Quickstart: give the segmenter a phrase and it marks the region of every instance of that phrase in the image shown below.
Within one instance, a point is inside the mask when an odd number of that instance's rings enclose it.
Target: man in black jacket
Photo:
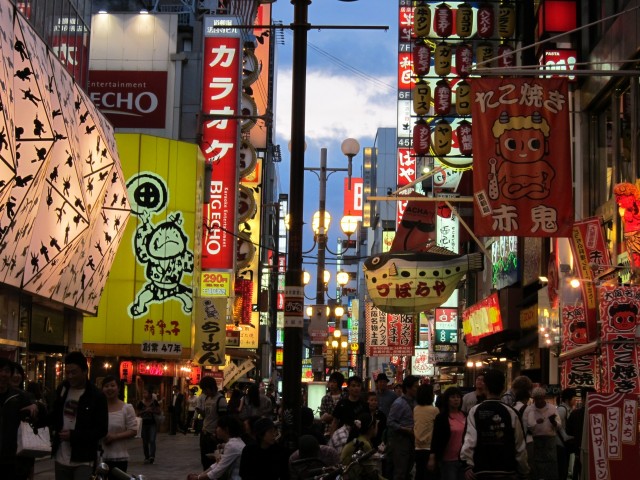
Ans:
[[[172,403],[169,408],[169,411],[171,415],[170,420],[170,430],[169,435],[175,435],[177,432],[182,433],[186,433],[183,425],[182,424],[182,417],[184,406],[184,395],[180,392],[180,388],[178,385],[174,385],[173,388],[172,399]]]
[[[14,364],[7,359],[0,356],[0,475],[5,480],[26,480],[29,476],[35,460],[29,457],[16,456],[18,428],[22,419],[29,417],[34,418],[40,413],[38,408],[25,392],[11,386],[10,382],[15,370]]]
[[[88,381],[88,365],[85,356],[80,352],[70,352],[65,358],[65,381],[58,387],[52,411],[49,417],[49,422],[53,435],[53,455],[55,459],[55,480],[71,480],[90,477],[99,447],[99,440],[108,433],[108,410],[106,398],[102,392]]]

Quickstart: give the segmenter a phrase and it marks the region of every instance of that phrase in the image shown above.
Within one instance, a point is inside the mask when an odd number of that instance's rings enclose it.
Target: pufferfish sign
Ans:
[[[457,287],[459,282],[466,273],[480,271],[483,267],[483,257],[481,253],[473,253],[465,255],[456,254],[442,247],[434,246],[423,252],[390,252],[369,257],[364,263],[365,276],[368,293],[374,305],[385,313],[416,314],[442,305]]]

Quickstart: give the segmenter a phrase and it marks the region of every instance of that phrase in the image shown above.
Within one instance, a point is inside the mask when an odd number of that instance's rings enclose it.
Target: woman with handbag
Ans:
[[[138,416],[142,418],[142,430],[141,435],[143,443],[143,450],[145,458],[144,464],[153,464],[155,460],[157,428],[156,420],[155,416],[161,414],[161,409],[158,401],[153,398],[153,387],[148,387],[145,391],[142,400],[138,403],[137,408]]]
[[[112,473],[114,467],[126,472],[128,465],[128,459],[127,440],[134,437],[137,432],[137,427],[136,414],[132,405],[124,403],[119,397],[119,383],[115,376],[108,375],[103,379],[102,386],[102,390],[107,399],[109,415],[108,434],[102,439],[101,444],[103,452],[102,459],[109,467],[108,479],[112,480],[116,480]]]
[[[10,380],[14,373],[13,365],[8,359],[0,357],[0,468],[2,478],[8,480],[27,480],[34,465],[34,457],[17,455],[17,446],[18,432],[22,419],[29,417],[34,420],[37,416],[44,420],[45,416],[44,407],[39,407],[30,399],[26,393],[11,386]]]

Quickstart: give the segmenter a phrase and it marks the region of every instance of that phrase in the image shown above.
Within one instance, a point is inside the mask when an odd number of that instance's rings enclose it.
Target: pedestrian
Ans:
[[[463,394],[459,388],[453,386],[446,389],[442,395],[442,409],[436,416],[434,420],[433,435],[431,441],[431,449],[427,469],[433,476],[439,471],[441,480],[464,480],[464,466],[460,460],[459,456],[464,436],[465,422],[465,414],[461,410]]]
[[[556,406],[546,401],[546,390],[541,387],[535,387],[532,392],[533,403],[526,408],[522,418],[526,434],[528,459],[532,477],[537,480],[558,480],[558,468],[556,444],[556,439],[560,425],[560,419],[557,413]]]
[[[180,392],[180,388],[178,385],[174,385],[172,389],[172,402],[169,408],[170,418],[170,428],[169,435],[176,435],[176,433],[181,433],[185,434],[186,432],[182,423],[182,419],[184,407],[184,394]]]
[[[574,440],[566,433],[567,421],[575,407],[577,400],[577,393],[575,388],[566,388],[562,390],[560,397],[560,403],[557,408],[558,416],[560,420],[560,425],[559,434],[556,439],[556,443],[558,463],[558,474],[559,480],[567,480],[571,448],[570,443]]]
[[[187,406],[187,418],[185,426],[186,430],[190,432],[195,432],[195,418],[197,402],[197,387],[193,387],[188,391]]]
[[[156,415],[161,415],[161,408],[159,403],[154,397],[153,386],[147,386],[144,391],[143,398],[137,405],[137,414],[142,420],[141,436],[143,445],[144,461],[145,464],[154,464],[156,453],[156,439],[158,426],[156,420]]]
[[[566,433],[573,438],[571,453],[575,454],[572,479],[581,479],[582,465],[584,460],[588,459],[588,455],[589,449],[587,445],[583,445],[583,434],[584,424],[588,395],[597,391],[592,387],[581,387],[581,401],[580,406],[574,409],[567,421]]]
[[[333,422],[336,427],[333,433],[328,441],[327,445],[331,447],[340,455],[345,444],[347,443],[351,429],[355,420],[355,414],[350,410],[345,410],[339,417],[335,417],[334,422]]]
[[[315,436],[311,435],[301,435],[298,444],[298,449],[292,453],[288,460],[289,466],[289,480],[304,480],[312,476],[309,471],[329,466],[334,466],[340,463],[340,456],[334,449],[326,445],[320,444]]]
[[[270,400],[265,394],[260,392],[260,388],[258,384],[253,383],[247,388],[247,393],[242,399],[240,407],[240,417],[244,419],[253,416],[267,417],[271,418],[273,408]]]
[[[419,377],[410,375],[403,379],[403,395],[395,400],[391,407],[387,422],[388,434],[393,473],[393,480],[406,480],[410,479],[412,469],[414,465],[415,450],[414,443],[414,425],[413,410],[415,406],[415,400],[420,382]]]
[[[382,443],[383,435],[386,429],[386,425],[387,421],[385,414],[379,409],[378,401],[378,397],[376,392],[367,392],[367,401],[369,408],[369,412],[373,417],[376,421],[377,428],[377,432],[376,436],[372,440],[372,445],[376,448]],[[392,393],[392,395],[396,395]]]
[[[234,386],[231,391],[230,397],[228,402],[227,413],[231,415],[239,415],[243,397],[244,395],[242,391],[236,386]]]
[[[24,391],[25,383],[25,377],[26,377],[24,369],[21,364],[17,362],[13,362],[13,366],[14,372],[11,378],[11,386],[16,389]]]
[[[16,456],[18,430],[22,419],[30,418],[33,423],[38,418],[46,421],[46,412],[43,405],[38,407],[28,394],[12,386],[11,379],[14,374],[14,363],[3,357],[0,357],[0,471],[4,480],[28,480],[34,465],[34,457]]]
[[[333,414],[334,419],[333,421],[335,426],[349,422],[353,422],[360,413],[366,412],[370,409],[368,405],[362,398],[362,378],[358,376],[352,376],[347,381],[347,395],[339,400],[334,409]]]
[[[387,417],[388,417],[391,406],[398,396],[395,392],[389,389],[389,380],[385,373],[381,372],[375,378],[376,391],[378,402],[378,409]]]
[[[341,463],[345,466],[350,465],[353,461],[353,456],[356,452],[361,451],[365,453],[373,450],[372,440],[376,435],[376,419],[368,412],[360,414],[355,421],[347,443],[343,449],[340,456]],[[379,480],[381,477],[376,460],[369,459],[361,463],[358,462],[352,465],[349,470],[349,478],[354,478],[360,480]]]
[[[342,393],[342,386],[344,382],[344,377],[342,373],[335,371],[330,375],[327,385],[327,393],[322,397],[320,405],[320,418],[325,426],[325,435],[328,440],[333,433],[335,427],[333,413],[335,407],[339,401],[343,398]]]
[[[401,397],[403,394],[403,388],[402,383],[396,383],[393,387],[393,391],[396,395],[396,397]]]
[[[475,390],[467,393],[463,396],[462,401],[461,411],[466,414],[467,414],[472,406],[476,405],[485,399],[484,392],[484,374],[480,372],[477,376],[475,380]]]
[[[91,476],[99,447],[100,440],[108,433],[108,411],[107,400],[104,394],[88,380],[88,365],[86,357],[79,351],[67,353],[64,360],[65,379],[57,389],[52,410],[49,415],[49,424],[53,434],[52,455],[55,460],[55,480],[65,480],[85,479]]]
[[[204,376],[200,381],[200,387],[204,396],[204,403],[202,411],[200,412],[203,416],[203,424],[200,436],[200,451],[203,470],[207,470],[214,462],[207,455],[216,451],[219,441],[216,436],[216,429],[219,418],[227,414],[227,402],[223,394],[218,391],[217,383],[214,377],[210,376]]]
[[[256,443],[247,445],[243,450],[240,462],[240,478],[243,480],[274,480],[287,479],[288,475],[288,457],[283,447],[277,443],[278,432],[274,423],[270,418],[262,417],[255,422],[253,432],[256,439]]]
[[[199,474],[195,473],[187,475],[187,480],[216,480],[224,478],[226,480],[239,480],[240,460],[245,444],[241,437],[243,430],[240,420],[231,415],[226,415],[219,418],[216,427],[216,437],[224,446],[215,462],[205,471]]]
[[[427,468],[430,455],[435,418],[439,414],[439,410],[433,405],[434,397],[432,384],[423,384],[418,387],[416,398],[416,405],[413,412],[414,417],[415,457],[415,480],[427,480],[433,477]]]
[[[108,479],[113,480],[117,480],[115,475],[112,472],[113,468],[117,468],[123,471],[127,471],[129,458],[127,446],[128,444],[127,440],[136,436],[137,432],[137,426],[136,413],[132,405],[123,402],[119,397],[120,390],[118,378],[109,375],[104,377],[102,384],[102,391],[107,399],[108,413],[108,434],[101,440],[102,452],[102,459],[109,467]]]
[[[522,396],[523,392],[525,391],[530,393],[533,387],[532,381],[526,375],[522,375],[515,378],[512,383],[510,389],[501,397],[501,401],[506,404],[513,407],[517,400],[515,399],[519,396]]]
[[[502,402],[500,397],[505,385],[505,378],[503,373],[497,370],[487,370],[485,374],[486,400],[471,408],[467,417],[463,444],[460,453],[460,460],[465,464],[465,480],[528,478],[529,470],[523,427],[516,411]]]

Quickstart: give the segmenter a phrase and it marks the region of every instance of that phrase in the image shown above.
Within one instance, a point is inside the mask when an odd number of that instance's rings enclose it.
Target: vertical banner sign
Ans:
[[[587,324],[585,316],[585,309],[581,301],[574,304],[566,304],[562,306],[562,319],[561,326],[562,330],[561,343],[561,352],[568,352],[579,346],[587,343]],[[596,388],[596,377],[594,373],[596,370],[596,358],[595,354],[588,354],[566,360],[562,363],[561,372],[561,385],[565,388],[574,387],[592,387]]]
[[[587,331],[587,341],[594,341],[597,336],[597,297],[595,284],[593,281],[594,277],[606,268],[601,265],[610,265],[611,261],[609,251],[605,239],[600,217],[594,217],[575,222],[572,229],[570,241],[572,253],[576,263],[576,271],[579,278],[587,281],[581,283],[582,294],[585,304],[585,316]]]
[[[217,16],[204,18],[204,46],[202,111],[205,116],[202,126],[202,135],[201,148],[207,163],[211,168],[211,178],[205,186],[205,202],[203,214],[202,270],[220,269],[233,271],[236,252],[236,225],[238,181],[239,120],[231,118],[240,114],[241,72],[243,54],[239,30],[232,25],[238,20],[234,17],[223,17]]]
[[[217,366],[224,365],[225,361],[226,322],[228,303],[228,297],[220,296],[214,297],[203,297],[199,298],[196,304],[196,326],[194,352],[195,350],[194,362],[200,365],[213,365]]]
[[[443,351],[458,352],[458,308],[436,308],[434,313],[435,321],[434,351]]]
[[[604,382],[601,389],[605,392],[628,393],[640,394],[639,363],[639,354],[640,346],[637,342],[637,331],[640,324],[640,287],[629,287],[603,286],[598,288],[600,307],[601,329],[600,338],[602,349],[602,366]]]
[[[392,355],[403,356],[414,356],[414,334],[415,330],[414,319],[413,315],[392,314],[388,314],[380,310],[369,301],[366,304],[365,318],[366,322],[366,352],[367,356],[388,356]]]
[[[622,479],[634,476],[631,472],[637,472],[640,468],[640,441],[638,437],[639,426],[638,409],[638,397],[630,394],[609,394],[593,393],[588,396],[585,423],[585,429],[588,441],[588,453],[586,457],[589,463],[588,474],[588,480],[615,479]]]
[[[474,214],[475,225],[474,233],[479,236],[567,237],[571,235],[573,211],[570,146],[567,140],[569,133],[567,79],[515,79],[511,78],[493,79],[478,79],[472,81],[472,114],[474,130],[473,160]]]
[[[351,177],[351,188],[349,188],[349,178],[344,178],[344,216],[354,216],[361,219],[363,214],[363,197],[364,183],[362,178]]]

